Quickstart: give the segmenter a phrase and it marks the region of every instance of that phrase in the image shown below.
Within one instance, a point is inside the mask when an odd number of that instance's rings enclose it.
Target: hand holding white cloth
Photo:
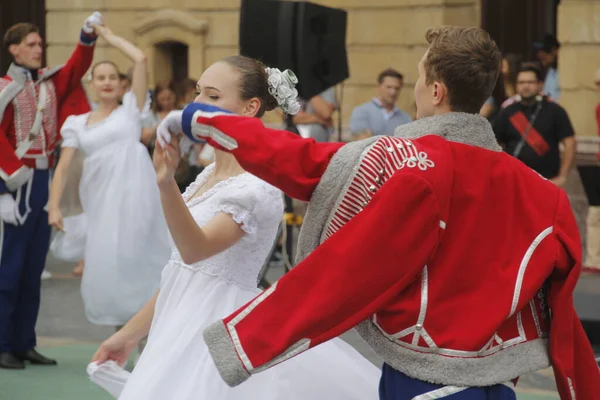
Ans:
[[[13,225],[17,226],[19,225],[16,214],[18,205],[14,199],[10,194],[7,193],[0,195],[0,220]]]
[[[114,361],[108,361],[100,365],[99,366],[95,361],[87,366],[87,370],[90,380],[108,392],[115,398],[119,397],[130,375],[130,373],[122,368]]]
[[[166,148],[166,144],[170,143],[172,135],[175,135],[183,132],[182,123],[183,110],[176,110],[170,112],[161,122],[158,126],[156,133],[157,137],[157,141],[162,148]]]
[[[57,232],[50,245],[50,250],[56,259],[63,261],[68,262],[76,262],[84,258],[87,235],[87,219],[86,214],[82,213],[77,215],[66,217],[64,219],[64,231]]]
[[[94,33],[94,26],[97,25],[103,25],[103,17],[101,13],[96,11],[86,19],[82,28],[82,29],[85,33],[90,35]]]

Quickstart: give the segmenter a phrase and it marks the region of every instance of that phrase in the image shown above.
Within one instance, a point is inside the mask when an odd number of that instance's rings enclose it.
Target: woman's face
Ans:
[[[157,103],[161,111],[165,111],[166,112],[174,110],[176,107],[176,94],[169,89],[162,89],[157,95],[156,100],[157,98]]]
[[[238,83],[240,78],[240,74],[235,68],[224,62],[217,62],[205,70],[197,84],[197,96],[193,102],[209,104],[240,115],[245,115],[248,102],[241,99]]]
[[[119,75],[117,70],[111,63],[103,63],[96,66],[93,71],[91,84],[97,96],[100,101],[117,101],[121,95]]]

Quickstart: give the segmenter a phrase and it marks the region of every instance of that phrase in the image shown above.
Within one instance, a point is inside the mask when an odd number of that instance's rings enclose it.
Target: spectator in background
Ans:
[[[534,44],[534,49],[537,51],[536,56],[543,68],[544,83],[543,92],[555,101],[558,102],[560,98],[559,76],[557,69],[557,62],[560,45],[555,35],[547,34],[542,41],[536,42]]]
[[[522,57],[516,54],[508,53],[503,58],[501,66],[501,72],[496,86],[490,97],[481,109],[480,114],[481,115],[491,121],[498,114],[501,109],[517,101],[516,84],[516,77],[520,68]]]
[[[600,205],[589,204],[586,225],[587,234],[586,247],[586,256],[583,270],[587,273],[600,274]],[[598,130],[598,134],[600,137],[600,102],[596,107],[596,118]],[[599,94],[600,92],[600,68],[596,71],[595,82],[596,88]],[[594,166],[589,167],[580,167],[580,174],[584,174],[585,169],[598,168]],[[591,173],[596,177],[596,172],[594,171]],[[600,151],[597,156],[600,160]],[[589,199],[591,196],[587,195]]]
[[[156,135],[156,129],[159,123],[166,117],[168,113],[178,108],[178,103],[176,85],[171,81],[158,82],[155,88],[153,95],[152,108],[151,106],[152,112],[146,116],[143,122],[143,126],[150,129],[149,131],[145,132],[142,140],[147,146],[149,148],[150,154],[152,154]]]
[[[396,106],[397,101],[403,86],[403,75],[399,72],[391,68],[385,70],[380,73],[377,79],[377,95],[370,101],[356,107],[352,112],[350,124],[350,129],[353,139],[361,139],[376,135],[392,135],[397,127],[407,123],[412,122],[412,118],[407,114]]]
[[[190,78],[188,78],[181,83],[179,96],[180,100],[180,108],[184,108],[188,104],[193,102],[197,95],[197,90],[196,86],[197,84],[197,80]]]
[[[564,185],[575,158],[575,144],[574,131],[566,111],[556,103],[549,100],[547,96],[541,96],[543,85],[541,70],[535,64],[529,63],[523,65],[517,77],[517,90],[521,100],[505,108],[495,121],[494,130],[498,141],[508,153],[519,159],[531,168],[560,187]],[[564,147],[562,158],[559,149],[560,142]]]
[[[318,142],[329,142],[333,129],[333,113],[337,107],[337,103],[334,88],[332,87],[311,98],[308,102],[300,100],[303,106],[301,111],[293,117],[293,121],[302,137],[311,138]]]
[[[123,73],[119,73],[120,87],[123,94],[124,94],[131,90],[131,77],[128,75]]]

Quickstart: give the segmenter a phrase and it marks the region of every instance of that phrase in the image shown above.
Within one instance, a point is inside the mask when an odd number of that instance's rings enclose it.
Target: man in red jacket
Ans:
[[[26,361],[41,365],[55,365],[56,361],[44,357],[35,350],[36,342],[35,328],[40,300],[40,277],[43,270],[48,249],[50,236],[47,209],[50,170],[53,166],[55,147],[59,139],[59,127],[68,115],[86,113],[90,108],[80,81],[92,62],[96,37],[93,26],[102,22],[101,14],[95,13],[86,20],[80,35],[80,42],[65,66],[52,69],[41,70],[43,44],[37,27],[28,23],[15,24],[5,32],[3,43],[14,59],[6,75],[0,81],[0,368],[23,369]]]
[[[182,131],[188,136],[234,154],[244,168],[296,198],[310,202],[298,245],[300,263],[289,273],[242,308],[206,329],[203,336],[223,379],[231,386],[239,385],[249,377],[354,328],[385,361],[380,386],[380,399],[399,400],[445,398],[515,400],[514,383],[520,375],[553,365],[559,393],[563,399],[596,400],[600,394],[600,374],[589,343],[574,310],[572,294],[581,270],[581,240],[566,193],[504,152],[496,142],[491,125],[477,114],[497,81],[501,56],[493,40],[482,29],[447,27],[427,31],[429,47],[418,66],[419,78],[415,86],[418,121],[397,128],[394,137],[378,137],[348,144],[318,143],[286,132],[267,129],[258,119],[234,116],[216,108],[220,103],[188,105],[181,115],[170,115],[159,129],[160,143],[170,142],[171,133]]]

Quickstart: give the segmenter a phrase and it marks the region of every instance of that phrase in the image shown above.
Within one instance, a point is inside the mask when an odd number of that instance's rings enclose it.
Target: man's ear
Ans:
[[[18,53],[18,45],[16,44],[11,44],[8,48],[9,53],[11,54],[14,59]]]
[[[432,100],[434,105],[438,106],[442,104],[446,101],[447,101],[448,96],[448,92],[447,88],[443,83],[436,81],[435,81],[432,86],[433,86]]]

